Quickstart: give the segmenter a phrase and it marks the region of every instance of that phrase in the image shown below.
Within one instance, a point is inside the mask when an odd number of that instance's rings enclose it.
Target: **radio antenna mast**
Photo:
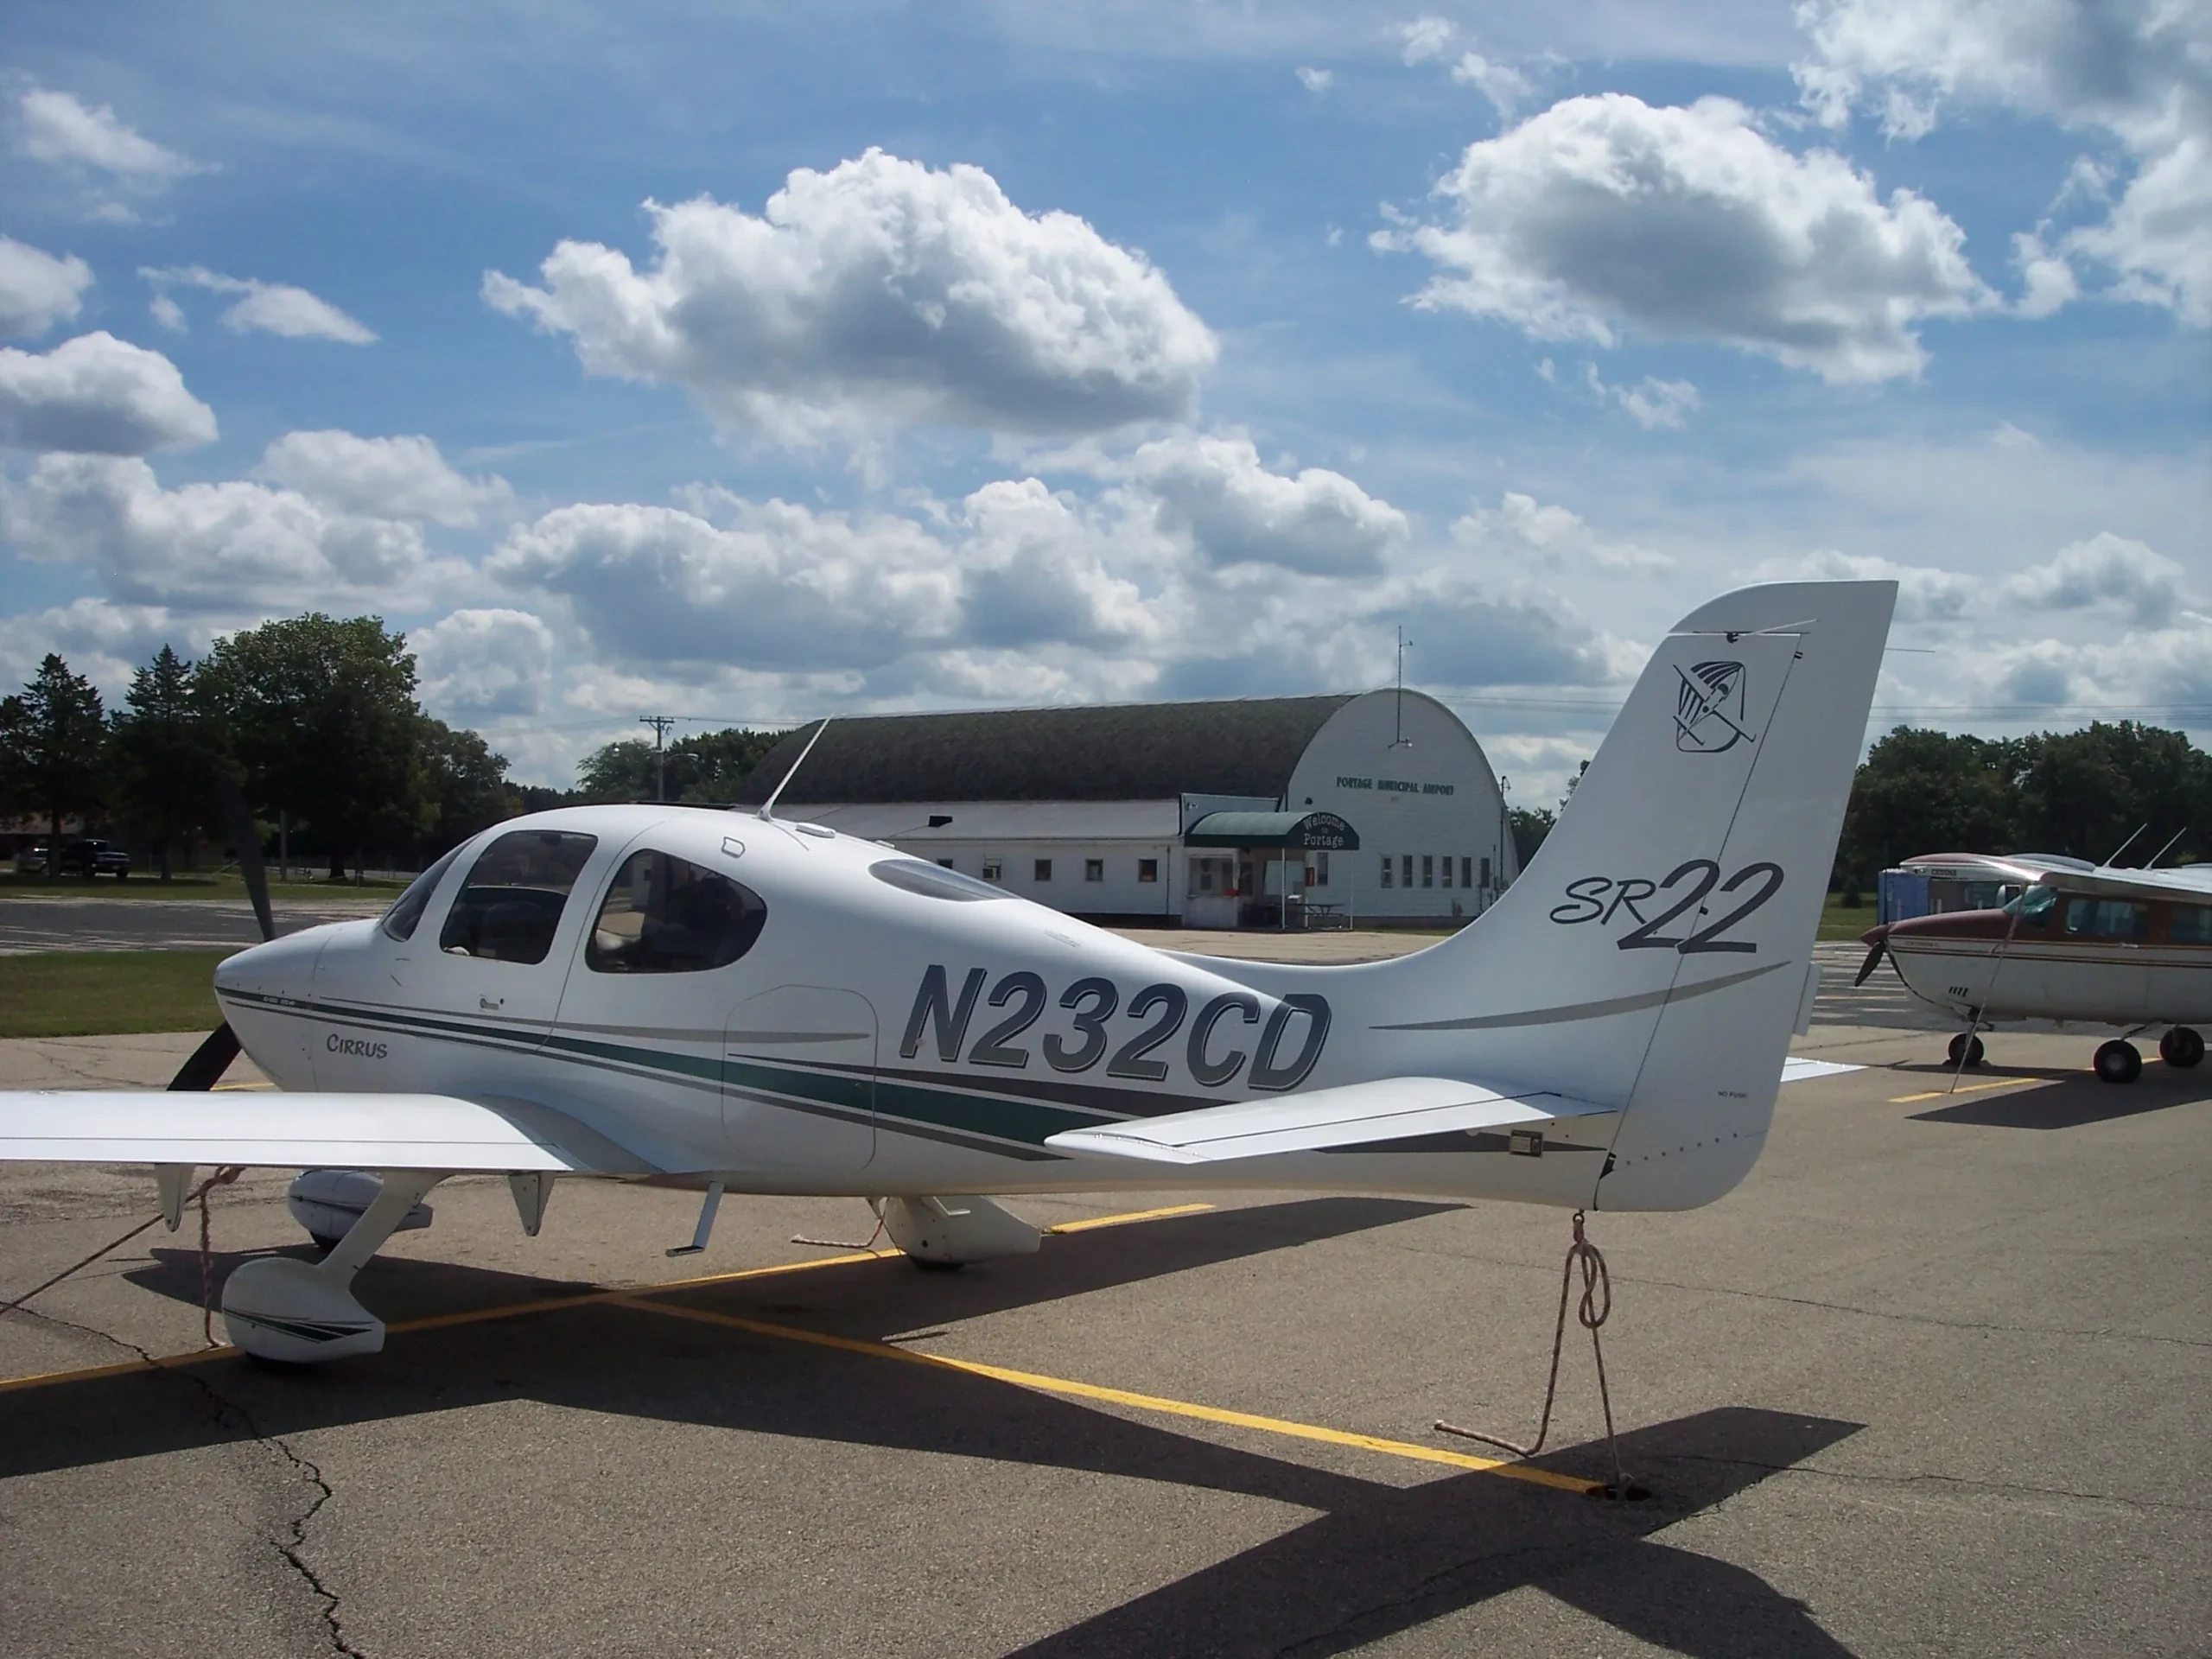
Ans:
[[[757,817],[763,821],[772,821],[772,809],[776,802],[798,772],[828,727],[831,717],[824,716],[812,736],[758,811]]]
[[[1395,708],[1394,720],[1395,736],[1391,747],[1410,747],[1410,741],[1404,737],[1402,728],[1403,661],[1405,650],[1413,643],[1405,635],[1402,624],[1396,626],[1396,664]]]

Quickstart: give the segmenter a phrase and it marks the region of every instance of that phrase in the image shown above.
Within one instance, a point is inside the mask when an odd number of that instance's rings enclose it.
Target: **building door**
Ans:
[[[1192,855],[1187,860],[1188,874],[1183,916],[1185,926],[1229,928],[1237,925],[1238,895],[1236,890],[1236,859],[1229,854]]]

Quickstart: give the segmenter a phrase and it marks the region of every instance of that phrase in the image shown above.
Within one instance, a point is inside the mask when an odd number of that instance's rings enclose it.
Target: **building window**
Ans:
[[[982,861],[982,879],[989,882],[996,883],[1003,881],[1001,861],[996,857],[986,857]]]
[[[937,860],[936,861],[939,867],[949,869],[956,868],[955,860],[948,857]]]
[[[1138,880],[1141,884],[1156,883],[1158,880],[1158,861],[1154,859],[1140,859],[1138,862]]]
[[[1491,860],[1485,855],[1480,861],[1481,886],[1487,890],[1491,886]],[[1462,868],[1462,885],[1466,885],[1467,858],[1461,861]]]
[[[1325,887],[1329,883],[1329,857],[1326,850],[1319,850],[1313,854],[1314,862],[1311,868],[1308,879],[1308,886]]]
[[[1382,888],[1387,890],[1392,888],[1394,877],[1394,862],[1392,855],[1383,854],[1381,858],[1381,874],[1380,884]]]
[[[1033,880],[1038,883],[1049,883],[1052,877],[1052,861],[1049,859],[1038,859],[1033,861]]]
[[[1087,883],[1099,883],[1103,881],[1104,862],[1103,859],[1087,859],[1084,862],[1084,879]]]
[[[1402,855],[1401,861],[1401,885],[1405,888],[1410,890],[1414,885],[1414,855]]]
[[[1214,861],[1209,859],[1195,860],[1198,880],[1198,890],[1202,893],[1211,893],[1214,891],[1215,876]]]
[[[1421,885],[1423,888],[1431,888],[1434,886],[1433,873],[1433,855],[1421,855]]]
[[[1440,886],[1446,889],[1451,889],[1453,885],[1453,858],[1450,855],[1445,855],[1442,860],[1441,878]]]

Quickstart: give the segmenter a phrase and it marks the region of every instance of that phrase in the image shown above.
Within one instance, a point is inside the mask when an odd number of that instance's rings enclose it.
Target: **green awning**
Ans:
[[[1325,810],[1299,812],[1217,811],[1198,819],[1185,834],[1185,844],[1193,848],[1208,848],[1358,850],[1359,836],[1344,818]]]

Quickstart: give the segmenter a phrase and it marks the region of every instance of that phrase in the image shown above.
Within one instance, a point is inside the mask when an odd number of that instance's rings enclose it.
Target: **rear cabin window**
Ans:
[[[2069,936],[2120,940],[2134,940],[2145,938],[2148,931],[2148,906],[2123,899],[2075,898],[2069,901],[2064,930]]]
[[[575,881],[596,846],[596,836],[581,833],[544,830],[517,830],[500,836],[486,848],[471,869],[441,932],[440,949],[446,953],[530,964],[544,961]]]
[[[643,849],[625,860],[594,921],[586,954],[587,967],[596,972],[653,974],[705,971],[726,966],[743,957],[758,939],[766,923],[766,905],[756,893],[726,876],[666,853]]]
[[[2176,906],[2171,914],[2169,936],[2172,941],[2183,944],[2212,944],[2212,906]]]

